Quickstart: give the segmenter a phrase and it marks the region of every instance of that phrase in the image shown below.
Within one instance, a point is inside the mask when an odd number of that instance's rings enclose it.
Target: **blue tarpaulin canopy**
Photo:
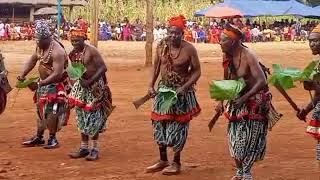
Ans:
[[[195,16],[205,16],[206,12],[210,10],[211,8],[216,7],[230,7],[236,9],[238,9],[245,17],[264,16],[270,16],[289,15],[312,16],[320,16],[319,6],[314,8],[305,5],[294,0],[284,1],[257,0],[226,0],[225,2],[217,4],[195,12]]]

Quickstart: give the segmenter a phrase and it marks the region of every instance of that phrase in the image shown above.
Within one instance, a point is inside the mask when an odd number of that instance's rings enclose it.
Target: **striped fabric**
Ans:
[[[178,152],[182,150],[187,139],[189,126],[189,123],[191,119],[199,114],[201,110],[197,101],[195,93],[193,88],[191,88],[183,95],[179,95],[176,103],[165,113],[160,111],[160,106],[163,100],[159,95],[156,96],[154,102],[151,115],[151,118],[154,130],[154,138],[156,142],[160,145],[165,145],[173,148],[174,152]],[[159,88],[164,85],[159,84]]]
[[[318,102],[315,107],[312,115],[312,119],[310,121],[308,126],[307,127],[306,132],[316,139],[320,140],[320,102]]]
[[[230,121],[228,127],[229,150],[232,157],[242,162],[243,172],[245,174],[250,174],[251,167],[252,167],[255,161],[263,160],[265,154],[266,148],[266,140],[268,125],[267,121],[253,120],[242,118],[241,120],[235,121]]]
[[[105,84],[102,78],[95,83],[89,88],[83,88],[80,83],[80,81],[76,81],[72,88],[71,92],[69,96],[69,103],[75,107],[77,123],[78,128],[80,132],[84,134],[89,136],[93,136],[100,132],[103,132],[106,128],[106,124],[107,118],[110,114],[113,109],[112,104],[111,97],[111,93],[108,88]],[[97,91],[97,93],[94,92]]]
[[[191,87],[184,95],[178,95],[178,97],[177,101],[166,113],[162,112],[160,112],[160,106],[163,102],[163,98],[161,98],[158,94],[155,98],[151,114],[151,119],[155,121],[172,121],[170,120],[177,121],[184,123],[189,122],[191,119],[199,114],[201,110],[197,101],[196,96],[194,91]],[[161,87],[161,85],[158,86]]]
[[[235,108],[232,103],[232,101],[229,101],[226,107],[226,111],[224,113],[225,117],[231,121],[236,121],[244,119],[252,120],[256,121],[258,120],[263,121],[267,121],[269,130],[271,130],[280,119],[282,116],[282,114],[278,113],[272,104],[272,95],[268,88],[265,88],[267,89],[261,91],[255,95],[249,98],[247,102],[246,102],[239,108]]]
[[[178,152],[182,151],[187,139],[189,126],[189,122],[185,123],[181,123],[177,121],[152,121],[153,128],[154,132],[154,138],[158,145],[173,147],[173,152]]]

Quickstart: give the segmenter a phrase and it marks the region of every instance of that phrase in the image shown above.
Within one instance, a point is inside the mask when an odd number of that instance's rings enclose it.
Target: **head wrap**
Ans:
[[[51,37],[51,34],[50,27],[47,21],[43,20],[39,20],[35,22],[35,32],[36,36],[40,39],[45,39]]]
[[[186,21],[184,16],[183,15],[179,15],[181,16],[178,16],[170,18],[169,23],[170,26],[175,26],[183,30],[186,28]]]
[[[81,29],[77,28],[78,29],[72,29],[70,30],[70,34],[71,38],[78,37],[80,37],[86,39],[87,36],[85,32]]]
[[[313,33],[320,33],[320,24],[319,24],[310,32]]]
[[[243,36],[243,32],[237,27],[228,23],[227,25],[226,23],[225,29],[224,27],[223,33],[229,37],[230,39],[235,40],[241,40]]]

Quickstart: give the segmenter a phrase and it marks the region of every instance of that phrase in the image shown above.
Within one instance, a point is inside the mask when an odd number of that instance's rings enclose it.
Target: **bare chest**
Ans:
[[[250,73],[249,68],[247,63],[244,59],[238,58],[234,58],[233,61],[234,66],[236,74],[238,78],[246,78]]]
[[[170,57],[166,56],[164,56],[160,58],[161,62],[161,64],[165,65],[169,63],[170,64],[171,64],[174,69],[181,69],[188,68],[190,64],[191,60],[187,53],[185,51],[181,51],[178,55],[176,52],[171,53]]]

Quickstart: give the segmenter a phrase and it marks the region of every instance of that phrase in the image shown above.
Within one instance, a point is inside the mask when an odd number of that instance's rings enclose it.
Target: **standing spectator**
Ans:
[[[164,24],[163,23],[160,29],[159,28],[159,32],[160,38],[161,40],[167,36],[167,30]]]
[[[298,40],[299,39],[300,41],[300,36],[302,25],[299,19],[295,24],[294,26],[295,30],[295,33],[294,40]]]
[[[197,43],[198,41],[198,35],[196,26],[195,25],[192,29],[192,36],[194,43]]]
[[[127,23],[123,28],[123,40],[126,41],[130,41],[131,39],[131,28],[129,23]]]
[[[205,42],[206,36],[205,32],[201,26],[200,26],[197,32],[198,34],[198,38],[200,43],[203,42]]]
[[[218,26],[214,26],[211,28],[211,31],[210,35],[211,35],[210,39],[210,43],[216,44],[219,43],[219,31],[217,27]]]
[[[159,26],[155,26],[154,30],[153,28],[154,41],[159,42],[160,42],[161,39],[159,30]]]

